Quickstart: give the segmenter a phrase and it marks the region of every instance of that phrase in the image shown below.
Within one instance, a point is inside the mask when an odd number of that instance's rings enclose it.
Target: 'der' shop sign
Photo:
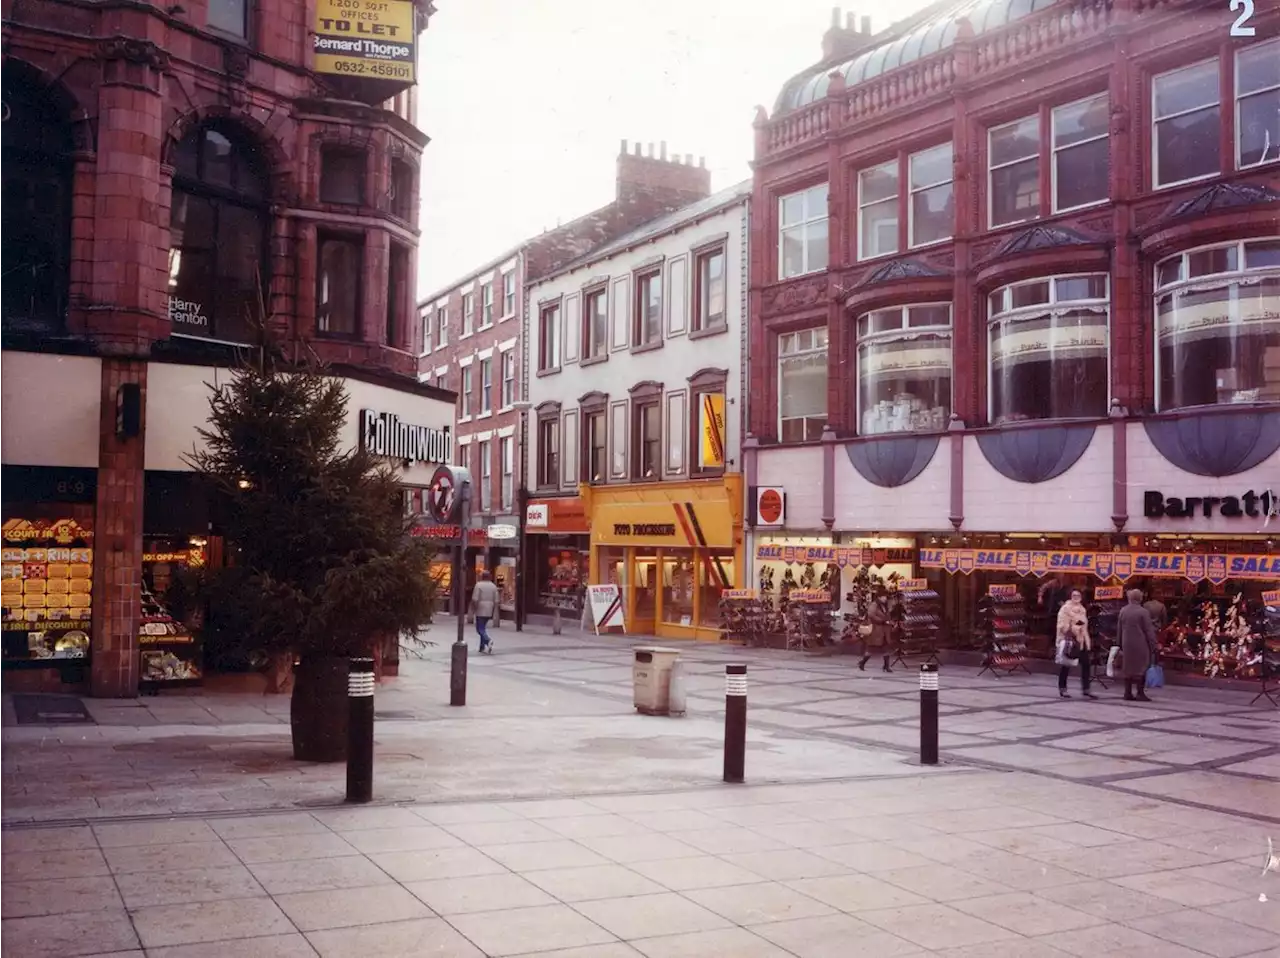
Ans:
[[[320,73],[415,83],[415,50],[414,7],[411,0],[318,0],[314,37],[315,71]]]

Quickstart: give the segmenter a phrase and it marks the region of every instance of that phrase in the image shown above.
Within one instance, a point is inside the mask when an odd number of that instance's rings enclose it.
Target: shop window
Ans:
[[[503,290],[503,318],[514,317],[516,310],[516,278],[513,270],[502,274]]]
[[[448,313],[447,308],[443,307],[436,310],[436,323],[435,327],[436,337],[436,347],[439,348],[445,347],[448,343]]]
[[[401,338],[403,334],[402,319],[408,308],[408,249],[393,243],[390,248],[388,267],[387,293],[386,340],[387,345],[397,348],[401,346]]]
[[[696,569],[699,593],[698,602],[698,625],[705,627],[718,627],[720,623],[719,601],[722,589],[734,588],[735,576],[733,553],[727,550],[699,551],[699,565]]]
[[[211,125],[193,132],[175,147],[168,278],[169,312],[175,334],[240,342],[254,342],[267,287],[268,189],[265,167],[259,152],[235,127]],[[339,311],[348,305],[352,333],[359,293],[359,243],[349,249],[335,247],[328,250],[327,270],[322,262],[320,277],[331,281],[320,289],[332,297],[317,301]]]
[[[235,37],[243,39],[248,37],[248,22],[249,0],[209,0],[207,8],[207,26],[211,29]]]
[[[469,420],[472,415],[472,404],[473,370],[471,365],[461,367],[461,384],[459,392],[460,408],[460,419]]]
[[[1034,280],[1001,288],[989,296],[989,420],[994,424],[1028,420],[1101,417],[1107,414],[1109,398],[1108,356],[1109,302],[1107,274],[1083,274]]]
[[[492,441],[484,440],[478,443],[479,461],[480,510],[487,514],[492,512]]]
[[[583,295],[582,333],[584,360],[607,356],[608,351],[609,319],[608,312],[608,287],[604,286]]]
[[[1155,277],[1157,403],[1160,410],[1224,404],[1280,401],[1280,237],[1235,243],[1185,252],[1156,264]]]
[[[319,260],[317,275],[316,313],[318,334],[325,336],[357,338],[360,327],[361,280],[363,260],[363,242],[354,238],[321,234],[318,238]]]
[[[954,232],[953,146],[948,143],[909,156],[910,201],[909,212],[909,247],[914,248],[950,239]]]
[[[697,331],[710,331],[724,328],[727,322],[726,305],[727,278],[725,268],[725,250],[723,246],[697,254],[695,264],[695,278],[696,288],[694,298],[695,310],[692,320],[692,330]]]
[[[636,307],[632,343],[635,348],[662,342],[662,317],[663,285],[661,268],[636,277]]]
[[[365,185],[367,158],[364,152],[342,147],[324,146],[321,151],[320,199],[324,203],[344,205],[363,205],[365,201]]]
[[[779,234],[778,238],[779,278],[784,279],[826,269],[828,264],[828,185],[824,183],[779,198]]]
[[[539,371],[559,370],[561,361],[561,345],[560,308],[559,303],[543,307],[540,311],[539,336]]]
[[[946,430],[950,414],[952,393],[951,304],[924,304],[873,311],[857,318],[858,383],[858,410],[861,435],[873,435],[900,432],[929,432]]]
[[[3,322],[5,330],[57,331],[64,326],[69,298],[74,137],[66,112],[49,91],[6,67],[3,84],[4,130],[0,173],[3,179],[2,226],[0,241],[3,245]],[[208,301],[202,299],[203,313],[207,315]],[[208,282],[202,284],[201,295],[208,291]]]
[[[514,466],[513,437],[507,436],[500,438],[499,443],[501,462],[501,509],[503,513],[511,513],[514,501]]]
[[[858,175],[858,259],[862,260],[898,252],[899,246],[899,174],[897,159],[879,166],[860,171]]]
[[[416,221],[413,203],[414,168],[412,164],[403,160],[393,159],[391,163],[391,186],[390,191],[391,211],[394,216],[411,223]]]
[[[635,438],[635,447],[633,451],[634,479],[654,479],[660,477],[662,448],[661,443],[661,417],[662,413],[660,401],[656,399],[652,401],[638,402],[633,405],[633,424],[632,433]]]
[[[1037,218],[1040,211],[1040,122],[1037,114],[988,130],[989,179],[988,184],[989,203],[988,220],[991,229]]]
[[[506,350],[501,353],[501,405],[503,409],[508,409],[514,405],[515,359],[514,350]]]
[[[474,293],[469,292],[462,294],[462,329],[461,336],[464,338],[473,334],[475,317],[475,300]]]
[[[605,481],[607,476],[607,435],[606,412],[602,409],[598,411],[583,411],[583,481],[591,483],[600,483]]]
[[[1280,40],[1272,40],[1240,50],[1236,55],[1236,78],[1235,82],[1236,114],[1237,166],[1242,169],[1280,160]]]
[[[1109,195],[1109,99],[1106,93],[1056,108],[1051,113],[1053,164],[1053,208],[1056,213],[1105,201]]]
[[[664,623],[688,627],[693,626],[695,581],[694,552],[690,550],[666,550],[663,554],[661,568],[663,596],[662,615]]]
[[[825,326],[778,336],[778,351],[779,439],[784,442],[799,442],[819,439],[827,420],[828,334]]]
[[[559,485],[559,419],[541,419],[538,423],[538,439],[537,480],[539,487],[545,488]]]
[[[494,319],[493,313],[494,307],[494,290],[492,282],[488,282],[481,285],[481,317],[480,328],[484,329],[493,325]]]
[[[1168,186],[1216,175],[1220,172],[1220,126],[1221,120],[1218,59],[1217,58],[1157,76],[1152,81],[1153,96],[1152,133],[1153,167],[1152,180],[1155,187]]]

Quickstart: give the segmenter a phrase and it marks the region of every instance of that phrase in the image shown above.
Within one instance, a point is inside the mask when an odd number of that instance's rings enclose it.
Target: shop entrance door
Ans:
[[[656,625],[660,611],[663,588],[659,558],[656,551],[632,550],[630,568],[633,602],[628,631],[640,634],[656,635]]]

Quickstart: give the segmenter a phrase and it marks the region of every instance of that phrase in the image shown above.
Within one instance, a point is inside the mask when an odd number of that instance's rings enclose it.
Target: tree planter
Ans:
[[[300,761],[321,762],[338,762],[346,759],[348,705],[347,696],[348,659],[337,655],[306,654],[294,671],[294,684],[290,706],[292,739],[295,759]]]

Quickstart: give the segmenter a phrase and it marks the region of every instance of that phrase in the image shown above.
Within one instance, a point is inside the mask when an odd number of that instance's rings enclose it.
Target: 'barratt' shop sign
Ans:
[[[415,12],[412,0],[318,0],[314,36],[315,71],[319,73],[415,83]]]

